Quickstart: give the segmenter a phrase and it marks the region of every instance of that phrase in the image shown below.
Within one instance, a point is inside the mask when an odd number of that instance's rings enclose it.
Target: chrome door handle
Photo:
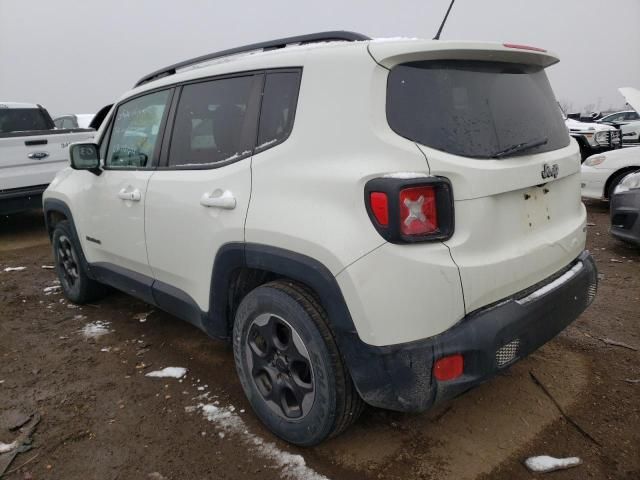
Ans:
[[[232,193],[228,190],[223,190],[218,189],[212,193],[204,193],[200,199],[200,203],[202,206],[226,209],[230,210],[236,208],[236,200]]]
[[[136,201],[136,202],[141,200],[141,194],[139,190],[138,189],[130,190],[123,188],[118,193],[118,198],[125,200],[132,201]]]

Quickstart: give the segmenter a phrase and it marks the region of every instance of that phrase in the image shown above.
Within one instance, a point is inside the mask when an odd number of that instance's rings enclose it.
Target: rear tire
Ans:
[[[76,304],[84,304],[98,299],[104,296],[108,290],[104,285],[88,277],[85,266],[81,256],[81,247],[75,242],[70,223],[66,220],[62,220],[55,225],[52,237],[53,252],[55,268],[63,293],[67,299]]]
[[[326,313],[313,294],[301,285],[285,281],[275,281],[254,289],[243,299],[237,311],[233,332],[233,344],[236,367],[244,391],[258,418],[277,436],[291,443],[302,446],[316,445],[325,439],[340,434],[358,418],[364,405],[355,388],[329,328]]]

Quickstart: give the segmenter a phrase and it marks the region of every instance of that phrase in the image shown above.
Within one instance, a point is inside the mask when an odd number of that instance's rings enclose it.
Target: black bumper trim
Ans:
[[[597,287],[597,269],[591,256],[586,250],[568,267],[560,272],[565,272],[581,261],[583,266],[573,276],[536,299],[525,303],[517,301],[525,296],[519,294],[468,315],[455,326],[439,335],[420,341],[386,347],[374,347],[361,342],[345,355],[351,361],[349,366],[355,385],[365,401],[373,406],[401,411],[424,411],[436,403],[456,396],[487,380],[503,369],[529,354],[553,338],[577,318],[593,300]],[[432,378],[432,367],[435,359],[452,354],[462,354],[464,358],[464,374],[455,380],[439,382]],[[496,359],[497,350],[516,339],[518,343],[517,352],[512,360],[500,365]],[[550,277],[544,284],[548,284],[558,278],[558,274]]]

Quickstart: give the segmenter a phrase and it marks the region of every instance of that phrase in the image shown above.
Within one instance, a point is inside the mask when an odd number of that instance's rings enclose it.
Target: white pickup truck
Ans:
[[[53,121],[46,109],[36,104],[0,102],[0,214],[7,214],[41,206],[41,195],[58,171],[69,164],[68,147],[70,143],[91,140],[96,132],[92,129],[56,129]]]

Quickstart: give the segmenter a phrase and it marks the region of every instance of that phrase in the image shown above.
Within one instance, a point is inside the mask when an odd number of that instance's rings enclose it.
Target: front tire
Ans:
[[[244,391],[256,415],[274,434],[291,443],[302,446],[316,445],[325,439],[339,434],[358,418],[364,406],[353,384],[328,325],[326,313],[312,293],[303,286],[285,281],[275,281],[256,288],[243,299],[237,311],[233,332],[233,344],[236,367]]]
[[[53,252],[56,272],[58,276],[63,293],[67,299],[76,304],[84,304],[98,299],[106,294],[106,287],[88,276],[84,264],[81,259],[81,249],[74,240],[71,227],[68,221],[64,220],[56,223],[52,237]]]

